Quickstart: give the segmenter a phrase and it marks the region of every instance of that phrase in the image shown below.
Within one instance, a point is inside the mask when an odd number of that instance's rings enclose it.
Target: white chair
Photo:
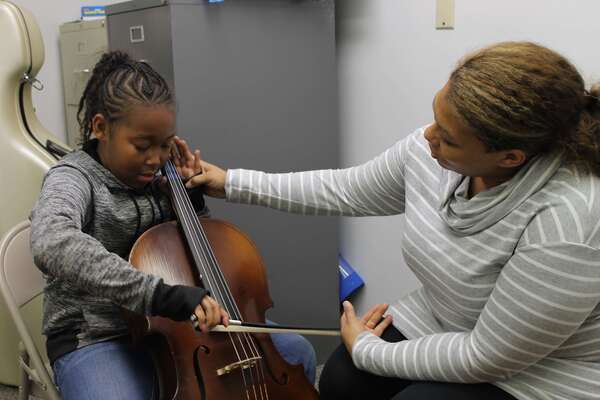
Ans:
[[[51,376],[50,368],[45,364],[37,348],[21,313],[21,309],[42,293],[45,283],[43,276],[34,263],[30,248],[30,221],[20,223],[7,232],[0,245],[0,288],[10,314],[20,336],[18,364],[20,369],[19,400],[28,400],[30,394],[47,400],[60,400],[60,396]]]
[[[56,160],[47,149],[49,141],[58,142],[42,125],[36,116],[32,96],[33,85],[39,87],[39,83],[35,79],[44,62],[44,44],[41,32],[33,15],[25,9],[9,1],[0,0],[0,179],[2,195],[0,201],[0,238],[19,222],[27,218],[38,198],[42,180],[47,170],[55,164]],[[19,381],[19,371],[14,364],[3,361],[17,359],[19,335],[12,323],[8,311],[0,297],[0,384],[17,385]],[[39,305],[31,304],[22,312],[26,321],[40,321]],[[37,344],[43,341],[41,334],[34,334],[34,340]],[[38,310],[37,314],[32,312],[34,308]]]

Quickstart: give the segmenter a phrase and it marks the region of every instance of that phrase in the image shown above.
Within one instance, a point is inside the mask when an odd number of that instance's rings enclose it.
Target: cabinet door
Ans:
[[[110,15],[111,7],[107,8],[108,34],[110,50],[123,50],[128,52],[134,59],[146,61],[161,73],[169,83],[173,85],[173,73],[170,18],[170,6],[137,9],[133,11]]]

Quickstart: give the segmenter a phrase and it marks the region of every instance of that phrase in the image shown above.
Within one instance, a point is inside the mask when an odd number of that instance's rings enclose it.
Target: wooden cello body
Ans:
[[[200,399],[204,400],[251,399],[318,399],[318,393],[305,377],[302,365],[291,366],[279,355],[272,342],[269,334],[228,333],[214,332],[203,334],[195,331],[190,322],[176,322],[160,317],[147,318],[145,330],[146,342],[153,355],[158,370],[161,399]],[[232,318],[253,322],[264,323],[266,310],[272,306],[264,266],[256,247],[248,237],[232,224],[219,220],[203,218],[199,219],[193,213],[194,222],[199,225],[206,240],[201,243],[189,243],[181,226],[181,219],[157,225],[144,233],[135,244],[130,255],[130,262],[138,269],[161,277],[169,284],[199,285],[201,280],[217,301],[226,308]],[[209,244],[210,249],[203,249],[209,260],[212,256],[222,274],[202,268],[197,268],[198,261],[194,251]],[[216,292],[228,291],[228,295],[223,297]],[[229,293],[235,304],[229,302]]]

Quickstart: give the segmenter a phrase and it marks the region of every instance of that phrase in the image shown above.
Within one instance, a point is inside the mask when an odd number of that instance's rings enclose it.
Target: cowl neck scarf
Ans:
[[[470,178],[443,168],[440,181],[440,196],[441,201],[438,212],[440,216],[452,231],[461,236],[471,235],[481,231],[496,223],[522,204],[527,199],[543,187],[551,178],[562,164],[562,152],[554,152],[541,156],[534,157],[528,162],[509,180],[499,185],[479,193],[471,198],[468,197]]]

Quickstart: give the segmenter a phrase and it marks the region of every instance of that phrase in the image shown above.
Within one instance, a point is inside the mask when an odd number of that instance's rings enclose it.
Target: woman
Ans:
[[[194,178],[194,184],[204,184],[208,195],[226,197],[229,201],[257,204],[303,214],[356,216],[405,214],[407,220],[401,246],[406,262],[424,286],[390,306],[377,304],[360,320],[349,303],[345,303],[341,324],[344,344],[328,359],[320,383],[322,399],[575,399],[598,399],[600,390],[600,86],[588,91],[581,76],[565,58],[546,48],[526,41],[496,44],[465,56],[433,100],[434,121],[363,165],[347,169],[272,175],[249,170],[224,170],[204,162],[204,173]]]

